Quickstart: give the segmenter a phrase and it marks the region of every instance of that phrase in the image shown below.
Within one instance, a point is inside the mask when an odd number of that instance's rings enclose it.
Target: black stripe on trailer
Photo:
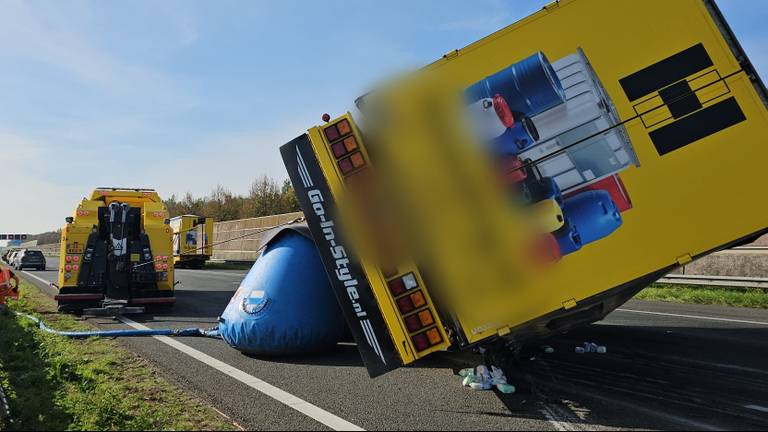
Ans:
[[[369,282],[365,276],[359,261],[350,245],[343,239],[343,231],[339,225],[338,210],[313,150],[308,135],[304,134],[281,147],[281,154],[299,202],[331,283],[344,315],[356,342],[363,361],[371,377],[378,376],[402,366],[402,362],[395,348]]]

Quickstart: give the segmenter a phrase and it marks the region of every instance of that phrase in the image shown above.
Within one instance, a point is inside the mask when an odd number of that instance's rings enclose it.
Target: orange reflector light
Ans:
[[[348,121],[346,120],[342,120],[342,121],[336,124],[338,131],[341,136],[347,135],[347,134],[351,133],[351,127]]]
[[[409,296],[415,308],[418,308],[423,306],[426,305],[426,300],[422,292],[421,291],[417,291]]]
[[[340,137],[339,131],[335,125],[331,125],[333,126],[326,127],[324,130],[326,137],[329,141],[334,141]]]
[[[351,152],[357,149],[358,145],[354,136],[349,136],[351,137],[346,138],[343,140],[343,144],[347,152]]]
[[[442,342],[442,337],[439,332],[437,328],[432,328],[426,332],[427,337],[429,341],[429,344],[432,346],[436,345]]]
[[[421,326],[424,327],[434,324],[434,318],[432,314],[429,310],[425,310],[418,313],[418,316]]]
[[[366,164],[363,158],[362,153],[358,152],[353,154],[350,157],[351,162],[354,168],[358,168]]]

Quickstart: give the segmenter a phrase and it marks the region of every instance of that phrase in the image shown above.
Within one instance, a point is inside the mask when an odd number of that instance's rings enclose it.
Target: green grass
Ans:
[[[213,409],[160,377],[151,365],[113,340],[92,338],[85,340],[73,340],[41,332],[31,322],[0,312],[0,384],[6,390],[12,413],[12,422],[0,422],[0,430],[235,430],[234,425]],[[20,300],[11,302],[12,309],[41,316],[50,327],[65,330],[85,330],[93,327],[73,316],[58,314],[53,301],[28,283],[22,283]]]
[[[635,298],[643,300],[650,300],[683,303],[704,304],[768,309],[768,293],[760,289],[734,289],[715,287],[709,287],[681,285],[654,284],[639,293]]]

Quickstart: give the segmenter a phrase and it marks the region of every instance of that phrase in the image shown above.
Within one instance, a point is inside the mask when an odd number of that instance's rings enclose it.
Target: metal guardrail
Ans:
[[[657,281],[657,283],[667,284],[688,285],[712,286],[738,289],[760,289],[768,292],[768,278],[746,277],[722,276],[698,275],[691,275],[669,274]]]

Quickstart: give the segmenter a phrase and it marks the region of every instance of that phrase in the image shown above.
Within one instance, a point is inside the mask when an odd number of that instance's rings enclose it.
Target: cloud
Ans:
[[[39,163],[50,155],[48,144],[35,139],[8,132],[0,132],[0,155],[2,155],[2,182],[3,192],[0,196],[0,232],[15,232],[36,233],[56,228],[63,219],[73,211],[77,202],[71,198],[79,196],[74,188],[47,181],[40,171]]]
[[[112,54],[100,38],[88,32],[92,22],[99,19],[90,8],[88,2],[33,3],[14,0],[3,1],[3,12],[0,16],[0,56],[10,60],[39,64],[55,69],[88,88],[98,90],[101,94],[130,101],[140,96],[143,102],[148,96],[154,104],[176,105],[184,95],[179,89],[179,77],[160,72],[155,69],[125,62]],[[197,35],[190,19],[177,13],[179,36],[186,44],[196,40]]]

